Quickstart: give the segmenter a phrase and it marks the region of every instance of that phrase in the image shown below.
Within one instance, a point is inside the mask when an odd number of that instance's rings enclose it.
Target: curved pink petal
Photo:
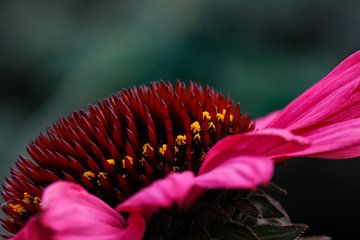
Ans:
[[[360,156],[360,148],[358,147],[360,140],[359,128],[360,126],[360,50],[346,59],[323,79],[308,90],[282,110],[268,116],[256,120],[257,125],[257,129],[272,128],[278,128],[290,130],[295,134],[305,137],[311,141],[311,146],[305,150],[289,154],[286,156],[302,156],[338,159],[350,158]]]
[[[303,135],[308,139],[312,141],[311,146],[301,151],[288,154],[288,157],[301,156],[332,159],[340,159],[358,157],[360,154],[360,122],[357,118],[352,120],[346,121],[330,125],[327,125],[310,130],[307,130]]]
[[[149,186],[144,188],[122,203],[116,208],[117,211],[136,212],[140,213],[148,218],[150,217],[152,213],[156,211],[160,208],[171,208],[175,203],[179,205],[186,201],[186,199],[189,195],[190,190],[193,188],[195,175],[190,171],[186,171],[181,173],[172,173],[167,176],[163,179],[158,180],[153,183]]]
[[[261,185],[269,183],[272,177],[274,164],[271,158],[260,156],[246,156],[240,154],[236,150],[224,153],[222,157],[225,161],[221,164],[222,165],[208,171],[203,171],[196,179],[196,186],[207,188],[211,188],[246,189],[253,189]]]
[[[297,98],[281,111],[279,114],[266,124],[261,124],[261,127],[284,128],[291,130],[296,130],[307,127],[326,122],[329,124],[352,119],[360,117],[360,89],[359,85],[360,81],[360,50],[346,59],[340,64],[324,78]]]
[[[141,239],[145,230],[145,222],[142,216],[136,214],[132,214],[127,221],[117,212],[102,201],[96,197],[88,193],[80,186],[72,183],[59,181],[49,186],[45,191],[42,198],[42,209],[39,214],[31,218],[25,226],[13,239],[18,240],[38,239],[57,240],[107,240],[130,239]]]
[[[190,205],[200,197],[202,193],[208,189],[232,188],[243,189],[252,189],[257,187],[261,184],[265,184],[270,181],[273,171],[273,163],[272,159],[266,157],[252,156],[245,156],[238,152],[224,155],[221,160],[217,159],[217,165],[213,169],[209,169],[196,176],[192,172],[188,171],[180,173],[172,173],[163,179],[158,180],[149,186],[141,190],[121,204],[116,208],[118,211],[137,212],[149,218],[151,214],[161,208],[169,208],[173,207],[175,203],[182,208]]]
[[[53,239],[54,233],[50,230],[42,225],[39,221],[38,218],[34,217],[30,218],[26,224],[26,225],[17,235],[10,239],[13,240],[32,240],[30,239],[44,240]]]
[[[281,110],[276,110],[264,116],[257,119],[256,118],[255,125],[256,129],[263,129],[267,127],[281,112]]]
[[[223,161],[223,155],[227,153],[236,151],[237,155],[248,155],[249,153],[253,154],[262,155],[273,157],[275,156],[279,157],[284,156],[288,153],[297,152],[307,148],[310,144],[309,140],[301,136],[297,136],[286,130],[278,129],[269,129],[271,128],[227,137],[215,144],[208,152],[201,167],[199,174],[215,168],[219,163]]]

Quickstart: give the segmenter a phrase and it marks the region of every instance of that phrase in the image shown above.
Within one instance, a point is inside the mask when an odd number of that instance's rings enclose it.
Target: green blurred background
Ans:
[[[123,88],[160,79],[195,81],[210,85],[220,90],[242,104],[242,109],[255,118],[282,107],[292,99],[321,78],[343,59],[358,49],[360,45],[360,1],[312,1],[296,0],[254,1],[216,0],[170,1],[163,0],[133,1],[86,0],[40,1],[0,0],[0,113],[0,129],[1,177],[3,182],[19,153],[24,155],[26,146],[31,140],[62,115],[66,115]],[[303,159],[290,162],[276,172],[275,182],[287,188],[291,195],[283,200],[295,222],[310,223],[310,233],[329,234],[338,239],[351,239],[359,233],[357,226],[360,209],[359,164],[356,159],[340,162]]]

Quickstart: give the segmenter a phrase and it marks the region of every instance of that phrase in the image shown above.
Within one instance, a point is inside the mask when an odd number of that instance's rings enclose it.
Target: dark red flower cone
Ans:
[[[235,104],[229,99],[207,86],[203,89],[200,85],[192,83],[187,87],[182,82],[177,82],[174,88],[171,83],[159,82],[153,82],[149,87],[141,86],[122,91],[100,102],[96,105],[91,105],[88,111],[75,112],[69,118],[63,118],[32,142],[27,148],[30,158],[20,156],[4,187],[2,194],[5,201],[2,208],[7,217],[2,220],[4,228],[12,233],[18,232],[30,217],[37,213],[41,204],[40,199],[43,189],[53,182],[61,179],[81,184],[90,192],[114,207],[128,197],[141,188],[173,171],[180,172],[186,170],[191,170],[197,173],[203,158],[210,147],[226,135],[246,132],[252,130],[252,125],[249,117],[241,115],[240,106]]]

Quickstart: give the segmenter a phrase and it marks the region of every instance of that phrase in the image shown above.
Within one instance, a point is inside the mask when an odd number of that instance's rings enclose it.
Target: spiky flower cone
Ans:
[[[153,82],[150,87],[141,86],[122,91],[100,102],[96,105],[91,105],[88,111],[81,111],[73,113],[70,117],[61,119],[54,125],[48,129],[46,134],[42,134],[29,145],[27,149],[31,159],[21,155],[16,164],[17,168],[12,170],[2,193],[5,202],[2,207],[7,217],[3,221],[4,228],[12,233],[18,232],[29,218],[37,213],[41,204],[40,199],[43,189],[52,183],[60,179],[78,183],[113,207],[123,201],[141,188],[173,171],[180,172],[186,170],[191,170],[196,173],[204,156],[210,147],[220,139],[227,135],[241,133],[252,130],[251,118],[241,115],[240,106],[235,104],[228,98],[208,87],[203,88],[199,85],[192,83],[187,87],[179,81],[174,88],[170,83],[160,82]]]

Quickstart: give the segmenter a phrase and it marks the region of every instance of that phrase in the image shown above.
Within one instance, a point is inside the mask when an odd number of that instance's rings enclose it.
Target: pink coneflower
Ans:
[[[359,156],[360,130],[356,108],[359,103],[358,84],[360,73],[360,52],[347,59],[324,79],[284,109],[257,121],[255,125],[248,116],[241,114],[239,105],[210,88],[191,83],[187,87],[179,81],[174,88],[170,83],[156,82],[149,87],[141,86],[122,91],[90,107],[88,112],[81,111],[61,120],[31,143],[28,149],[31,160],[23,156],[17,161],[17,169],[12,169],[12,175],[4,186],[4,200],[3,209],[7,216],[3,223],[4,228],[15,235],[14,239],[132,239],[166,237],[184,238],[189,234],[207,236],[232,232],[259,239],[271,226],[272,232],[281,231],[291,232],[293,239],[299,236],[306,227],[301,225],[291,225],[287,217],[263,191],[255,191],[260,186],[270,183],[273,171],[273,163],[297,156],[332,158],[347,158]],[[214,197],[209,189],[252,189],[253,191],[228,192],[224,201],[213,207]],[[210,206],[200,227],[193,218],[205,206]],[[212,211],[218,211],[214,221],[208,224]],[[262,209],[269,204],[272,211],[268,216]],[[182,232],[189,227],[197,229],[189,233]],[[211,229],[214,225],[222,227],[215,232]],[[245,219],[240,218],[243,214],[252,216]],[[283,218],[274,225],[274,218]],[[173,233],[186,235],[172,236]],[[215,197],[221,195],[217,190]]]

